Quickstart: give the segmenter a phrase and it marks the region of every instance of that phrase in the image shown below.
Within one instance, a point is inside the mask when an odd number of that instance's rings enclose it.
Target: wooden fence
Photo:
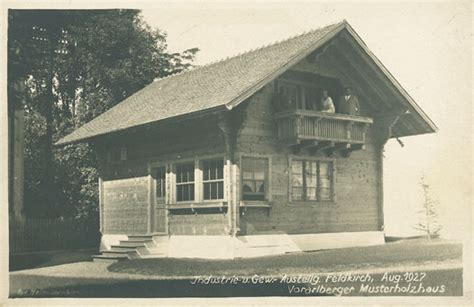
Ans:
[[[9,225],[9,248],[11,254],[55,250],[89,248],[98,247],[100,242],[100,235],[98,221],[70,220],[38,219],[28,219],[21,221],[14,221],[10,220]]]

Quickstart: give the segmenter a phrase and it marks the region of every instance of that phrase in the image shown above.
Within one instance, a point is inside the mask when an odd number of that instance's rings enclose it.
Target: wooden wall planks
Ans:
[[[271,187],[273,198],[271,209],[261,208],[248,208],[241,218],[241,229],[244,234],[274,233],[281,232],[293,234],[310,233],[364,231],[379,230],[381,225],[380,217],[381,203],[380,195],[382,172],[379,164],[380,154],[380,147],[372,132],[368,130],[366,150],[355,151],[348,159],[335,154],[335,163],[337,171],[335,179],[336,201],[332,203],[304,203],[290,202],[288,197],[289,183],[288,157],[292,154],[286,146],[278,142],[272,114],[272,107],[271,102],[273,89],[273,85],[269,84],[248,102],[244,122],[237,141],[237,152],[241,155],[252,154],[271,155],[271,167],[272,177]],[[298,155],[309,156],[308,151],[302,150]],[[325,155],[317,154],[317,157],[325,158]]]

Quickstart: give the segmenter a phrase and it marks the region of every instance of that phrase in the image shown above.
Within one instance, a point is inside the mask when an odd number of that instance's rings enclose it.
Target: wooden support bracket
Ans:
[[[322,150],[326,150],[335,146],[335,142],[331,141],[322,141],[318,143],[318,145],[312,148],[311,151],[312,154],[316,154],[318,151]]]
[[[318,141],[310,140],[311,141],[307,141],[303,143],[300,147],[302,149],[310,149],[318,146]]]
[[[331,147],[328,147],[325,151],[327,156],[332,156],[334,152],[338,151],[349,150],[351,145],[348,143],[344,143],[344,142],[342,143],[338,143]]]
[[[363,144],[349,144],[349,147],[345,149],[341,150],[341,152],[342,156],[347,158],[351,156],[352,151],[357,150],[362,150],[366,148],[367,147]]]

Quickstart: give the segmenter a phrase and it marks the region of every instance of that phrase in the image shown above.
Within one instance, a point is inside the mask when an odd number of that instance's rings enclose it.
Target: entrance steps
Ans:
[[[123,260],[142,258],[153,258],[164,257],[166,256],[156,243],[160,241],[159,235],[129,235],[127,240],[119,240],[117,244],[112,244],[109,249],[102,249],[100,255],[95,255],[92,257],[94,262],[98,261],[103,262],[115,262]],[[155,243],[155,237],[157,238]]]
[[[143,235],[128,236],[120,235],[115,237],[105,236],[101,239],[106,243],[101,255],[94,256],[94,261],[115,261],[140,258],[186,258],[219,259],[249,258],[293,253],[356,246],[366,246],[384,244],[384,234],[380,231],[367,231],[365,232],[306,234],[267,234],[231,236],[225,235],[178,235],[156,234],[152,236]]]

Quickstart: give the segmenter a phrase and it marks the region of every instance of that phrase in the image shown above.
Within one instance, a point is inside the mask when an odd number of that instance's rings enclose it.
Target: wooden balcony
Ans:
[[[365,149],[366,133],[367,127],[374,122],[371,118],[341,114],[333,114],[320,112],[309,110],[292,110],[278,113],[275,116],[277,127],[278,138],[284,143],[298,151],[303,148],[308,148],[312,154],[322,149],[328,156],[337,151],[341,151],[346,157],[354,150]]]

